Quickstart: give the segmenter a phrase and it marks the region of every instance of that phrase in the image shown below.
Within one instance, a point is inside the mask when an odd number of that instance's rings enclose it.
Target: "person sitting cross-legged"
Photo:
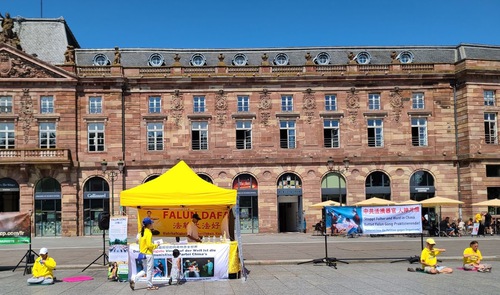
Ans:
[[[436,244],[433,238],[428,238],[426,241],[426,247],[422,250],[420,258],[422,266],[424,272],[432,274],[447,273],[452,273],[453,269],[445,266],[441,266],[437,264],[437,256],[441,253],[447,251],[444,249],[434,248],[435,244]]]
[[[28,284],[39,284],[46,285],[54,283],[53,271],[56,266],[56,262],[53,258],[48,256],[48,249],[44,247],[45,248],[41,248],[39,253],[40,255],[35,261],[33,265],[32,272],[32,277],[27,280]]]
[[[482,257],[481,251],[478,248],[478,241],[473,241],[471,242],[470,243],[470,247],[466,248],[463,253],[463,264],[464,270],[470,270],[477,269],[477,271],[482,272],[490,272],[491,270],[491,265],[481,263]]]

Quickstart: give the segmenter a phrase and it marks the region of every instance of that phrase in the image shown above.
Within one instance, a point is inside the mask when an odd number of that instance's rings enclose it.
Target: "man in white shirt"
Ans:
[[[194,213],[192,217],[192,221],[188,224],[187,229],[187,238],[188,242],[202,242],[199,236],[197,224],[200,219],[201,221],[201,219],[198,214]]]

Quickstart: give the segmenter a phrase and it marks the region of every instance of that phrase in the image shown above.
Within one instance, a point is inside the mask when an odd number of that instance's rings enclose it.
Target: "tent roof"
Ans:
[[[120,195],[120,202],[121,206],[137,207],[157,207],[164,208],[191,207],[195,206],[207,208],[211,207],[226,206],[231,207],[236,204],[236,199],[237,191],[232,189],[227,189],[221,188],[206,181],[199,177],[184,161],[181,161],[159,177],[130,189],[122,191]]]

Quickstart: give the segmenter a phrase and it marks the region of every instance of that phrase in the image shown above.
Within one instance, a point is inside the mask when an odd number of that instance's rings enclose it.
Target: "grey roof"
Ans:
[[[40,59],[51,64],[60,64],[64,63],[64,52],[66,51],[67,45],[71,45],[79,49],[79,45],[63,18],[53,19],[45,19],[41,18],[35,19],[27,19],[20,17],[14,17],[14,32],[16,32],[20,40],[22,49],[28,54],[35,55]]]

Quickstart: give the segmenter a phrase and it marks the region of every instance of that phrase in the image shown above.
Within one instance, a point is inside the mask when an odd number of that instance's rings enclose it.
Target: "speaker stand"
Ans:
[[[27,251],[18,263],[14,268],[13,273],[22,262],[25,262],[24,270],[23,275],[30,274],[31,274],[31,269],[27,266],[30,264],[34,263],[36,257],[40,256],[36,253],[36,252],[32,250],[32,239],[31,235],[32,235],[31,229],[32,223],[32,211],[30,210],[30,217],[29,238],[29,248]]]
[[[107,253],[106,255],[105,246],[105,234],[106,230],[103,230],[103,239],[102,237],[103,243],[103,247],[102,254],[99,256],[82,270],[83,273],[86,269],[88,269],[92,264],[96,264],[96,263],[102,256],[103,260],[103,266],[105,266],[108,262],[109,264],[109,259]]]
[[[327,234],[323,234],[325,240],[324,244],[325,250],[325,257],[323,258],[315,259],[308,261],[298,263],[298,265],[308,263],[312,263],[316,264],[320,263],[324,263],[328,266],[337,269],[337,262],[340,262],[345,264],[349,264],[349,262],[337,259],[338,258],[332,257],[328,257],[327,240],[328,235]]]

